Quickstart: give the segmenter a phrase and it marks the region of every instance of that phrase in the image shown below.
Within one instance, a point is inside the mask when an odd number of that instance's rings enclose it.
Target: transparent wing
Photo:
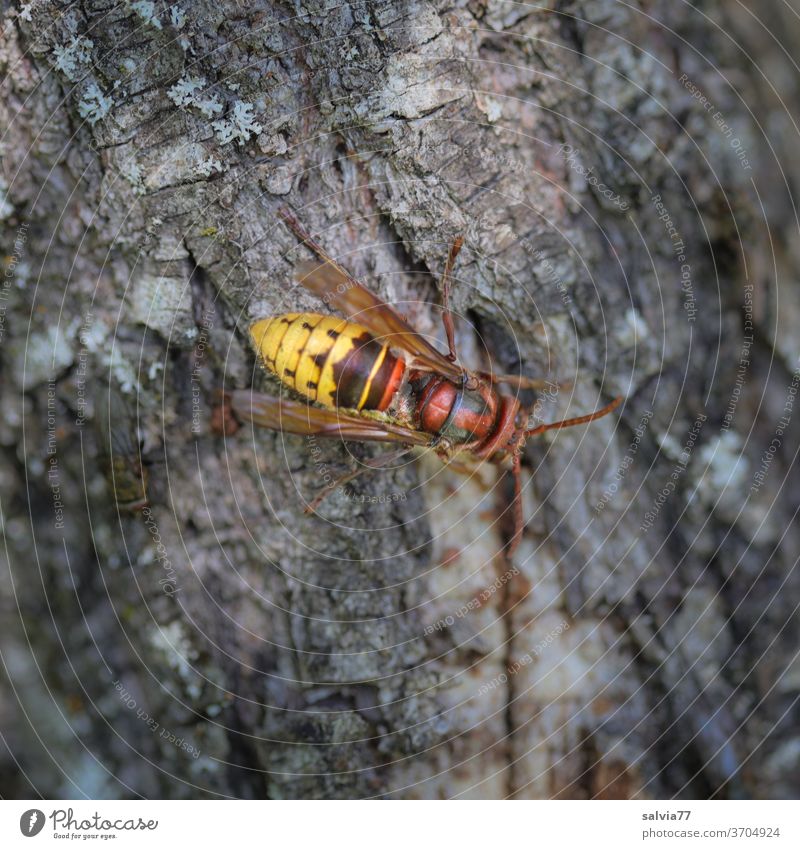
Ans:
[[[316,295],[325,303],[342,313],[346,317],[364,326],[383,341],[407,352],[414,358],[416,366],[438,373],[456,382],[461,382],[463,370],[430,344],[390,306],[380,299],[332,260],[321,264],[315,261],[299,263],[297,270],[297,279],[303,286]]]
[[[259,426],[289,433],[358,441],[368,441],[424,445],[428,445],[432,437],[428,434],[388,422],[379,421],[338,410],[330,410],[247,390],[237,390],[229,393],[228,398],[235,414],[242,419]]]

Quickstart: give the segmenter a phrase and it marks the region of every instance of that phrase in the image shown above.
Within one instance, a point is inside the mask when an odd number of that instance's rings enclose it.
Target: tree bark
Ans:
[[[783,797],[797,795],[797,437],[797,216],[790,189],[799,172],[790,55],[798,19],[778,4],[762,14],[728,4],[584,0],[538,4],[400,1],[154,4],[41,1],[3,6],[2,189],[3,246],[1,478],[4,531],[2,786],[3,796],[357,798]],[[424,459],[360,479],[309,518],[302,509],[327,478],[383,451],[244,428],[223,438],[212,427],[216,391],[224,387],[281,388],[256,364],[246,329],[259,316],[328,309],[293,283],[293,267],[309,255],[277,216],[289,206],[334,257],[441,343],[438,282],[452,237],[465,235],[452,295],[465,362],[562,382],[536,408],[545,421],[580,414],[624,395],[620,411],[590,425],[530,440],[524,460],[525,538],[511,563],[499,554],[507,537],[507,482],[487,468],[465,478]],[[149,508],[133,507],[144,474]]]

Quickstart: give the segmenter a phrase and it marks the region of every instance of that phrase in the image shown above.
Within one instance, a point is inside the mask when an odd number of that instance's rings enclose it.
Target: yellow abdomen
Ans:
[[[403,378],[404,362],[393,355],[387,346],[380,343],[363,326],[339,318],[310,313],[291,313],[257,321],[249,330],[263,363],[287,386],[309,399],[329,408],[342,407],[372,410],[385,410]]]

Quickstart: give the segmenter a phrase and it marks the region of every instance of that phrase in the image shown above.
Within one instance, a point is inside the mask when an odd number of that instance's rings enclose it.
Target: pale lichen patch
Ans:
[[[503,109],[502,102],[495,98],[486,95],[480,92],[475,92],[475,105],[486,115],[487,120],[490,124],[496,122],[502,115]]]
[[[135,193],[142,196],[145,192],[142,169],[133,157],[124,163],[121,174],[126,181],[132,186]]]
[[[167,95],[176,105],[196,108],[200,113],[209,118],[221,113],[224,107],[222,103],[216,95],[202,93],[206,86],[205,77],[184,75],[178,82],[168,90]]]
[[[19,361],[17,365],[18,373],[23,375],[22,384],[24,389],[29,390],[50,380],[73,364],[74,353],[64,328],[54,324],[40,333],[31,335],[26,345],[16,356]]]
[[[0,177],[0,220],[4,220],[10,217],[14,211],[14,207],[8,200],[7,192],[8,186]]]
[[[108,371],[123,394],[138,394],[143,390],[132,365],[122,354],[118,345],[112,344],[111,348],[101,355],[101,363]]]
[[[121,72],[127,75],[133,74],[137,69],[138,67],[134,59],[130,57],[125,57],[120,64],[120,68]]]
[[[258,136],[264,128],[255,119],[253,112],[253,104],[237,100],[228,118],[213,122],[213,127],[220,144],[225,145],[233,141],[237,142],[239,146],[243,146],[253,135]]]
[[[750,462],[743,452],[743,444],[740,436],[732,431],[725,431],[700,449],[697,460],[702,473],[697,486],[697,494],[702,502],[713,507],[721,517],[731,522],[739,519],[749,491],[748,481],[751,473]],[[752,535],[756,536],[760,522],[755,521],[757,512],[751,509],[746,511],[741,520],[746,524],[754,524]]]
[[[666,431],[657,435],[657,441],[661,450],[670,461],[678,461],[681,457],[683,453],[683,447],[677,439]]]
[[[74,36],[68,45],[58,45],[53,48],[53,52],[55,59],[54,66],[71,81],[75,81],[80,76],[81,66],[91,63],[91,50],[94,46],[94,41],[83,36]]]
[[[620,322],[616,329],[616,337],[621,346],[631,348],[642,344],[642,341],[649,336],[649,329],[640,313],[636,309],[632,308],[626,311],[622,322]]]
[[[180,621],[174,621],[153,630],[150,634],[150,643],[153,649],[161,653],[165,662],[183,683],[187,692],[194,698],[198,698],[201,692],[193,666],[198,658],[198,654]]]
[[[135,0],[129,3],[131,9],[138,15],[141,20],[159,30],[162,30],[162,24],[156,13],[156,4],[150,0]]]
[[[211,156],[208,156],[196,164],[195,168],[195,172],[198,176],[205,177],[209,177],[216,173],[222,173],[224,169],[222,163],[217,159]]]
[[[704,470],[699,486],[700,494],[706,497],[714,497],[728,487],[739,492],[747,478],[749,471],[749,462],[743,454],[741,436],[731,431],[725,431],[701,448],[699,455],[699,461]]]
[[[169,12],[170,24],[178,30],[182,29],[186,22],[186,15],[183,9],[176,5],[169,6]]]
[[[167,96],[177,105],[182,106],[191,104],[197,91],[202,89],[206,83],[204,77],[199,77],[184,75],[178,82],[167,91]]]
[[[79,114],[93,125],[106,116],[109,112],[114,102],[112,97],[104,93],[97,83],[92,82],[86,88],[78,105],[78,110]]]

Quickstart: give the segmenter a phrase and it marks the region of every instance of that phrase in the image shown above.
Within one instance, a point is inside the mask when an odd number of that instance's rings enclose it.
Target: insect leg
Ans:
[[[529,389],[551,391],[554,389],[567,389],[572,386],[572,382],[564,382],[560,383],[545,379],[540,379],[532,378],[520,375],[499,375],[491,373],[481,372],[480,376],[493,383],[504,383],[519,389]]]
[[[521,540],[524,527],[524,523],[523,508],[521,496],[521,454],[517,453],[514,458],[513,465],[511,471],[513,478],[514,492],[511,507],[512,511],[513,527],[512,535],[506,550],[506,557],[511,558],[515,552]]]
[[[324,500],[338,488],[350,482],[366,472],[379,470],[388,467],[408,453],[412,448],[406,447],[381,456],[371,461],[367,461],[353,470],[342,475],[323,488],[309,503],[303,511],[307,515],[314,513]]]
[[[450,361],[456,362],[457,358],[453,318],[450,308],[450,300],[451,278],[453,268],[458,255],[463,245],[463,236],[457,236],[452,243],[441,280],[442,298],[442,318],[448,344],[449,352],[447,356]]]
[[[214,395],[214,404],[211,411],[210,424],[210,429],[213,435],[219,437],[228,436],[232,436],[238,431],[240,426],[233,412],[230,398],[223,390],[217,390]]]
[[[278,215],[301,242],[303,243],[321,259],[323,263],[329,263],[343,274],[349,280],[356,282],[352,276],[333,259],[318,242],[317,243],[295,216],[285,206],[278,209]]]
[[[577,417],[567,419],[557,422],[541,425],[525,431],[526,437],[534,436],[552,429],[561,429],[590,422],[602,417],[613,411],[622,402],[622,397],[618,396],[612,402],[593,413]]]

